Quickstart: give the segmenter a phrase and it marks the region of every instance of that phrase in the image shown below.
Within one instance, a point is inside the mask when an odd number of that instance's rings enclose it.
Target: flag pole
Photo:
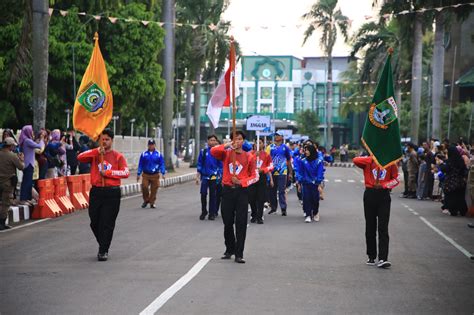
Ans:
[[[230,54],[229,59],[231,70],[231,83],[232,105],[232,124],[233,128],[232,133],[233,134],[232,139],[236,140],[236,115],[235,92],[235,61],[236,57],[235,55],[234,38],[232,35],[230,38]],[[235,177],[236,169],[236,161],[235,154],[233,154],[232,157],[233,169],[233,173]]]

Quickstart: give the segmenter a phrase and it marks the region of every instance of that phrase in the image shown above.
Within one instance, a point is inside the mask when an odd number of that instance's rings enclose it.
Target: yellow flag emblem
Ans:
[[[99,46],[97,33],[96,32],[94,38],[95,42],[94,47],[90,61],[81,82],[75,102],[73,116],[73,123],[74,129],[81,131],[92,139],[96,139],[109,123],[112,117],[113,109],[113,98],[109,83],[105,65]]]

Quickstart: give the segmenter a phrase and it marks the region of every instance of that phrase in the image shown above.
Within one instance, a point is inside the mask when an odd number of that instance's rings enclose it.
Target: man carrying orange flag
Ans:
[[[108,253],[112,238],[116,220],[120,207],[121,193],[120,189],[121,179],[130,176],[126,161],[122,154],[112,149],[114,134],[111,129],[104,129],[110,122],[113,111],[113,101],[112,94],[109,84],[104,60],[100,51],[97,32],[94,37],[95,42],[94,49],[89,64],[83,77],[75,103],[73,120],[74,128],[81,131],[92,139],[96,139],[101,136],[99,140],[100,148],[91,150],[81,153],[78,157],[79,162],[91,164],[91,186],[89,207],[90,225],[99,245],[99,250],[97,257],[99,261],[107,261]]]

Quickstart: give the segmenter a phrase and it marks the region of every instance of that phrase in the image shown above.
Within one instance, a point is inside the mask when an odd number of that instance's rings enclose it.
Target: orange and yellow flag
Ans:
[[[94,47],[90,61],[81,82],[74,106],[73,119],[73,123],[74,129],[80,131],[95,140],[101,133],[109,123],[112,117],[113,111],[113,98],[108,79],[105,63],[100,50],[98,40],[98,34],[95,33],[94,38],[95,42]]]

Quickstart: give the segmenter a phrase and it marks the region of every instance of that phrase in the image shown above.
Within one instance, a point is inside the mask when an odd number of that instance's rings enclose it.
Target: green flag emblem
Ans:
[[[106,98],[106,95],[102,89],[98,85],[91,81],[80,93],[78,100],[81,105],[89,112],[95,112],[101,108],[102,108]]]

